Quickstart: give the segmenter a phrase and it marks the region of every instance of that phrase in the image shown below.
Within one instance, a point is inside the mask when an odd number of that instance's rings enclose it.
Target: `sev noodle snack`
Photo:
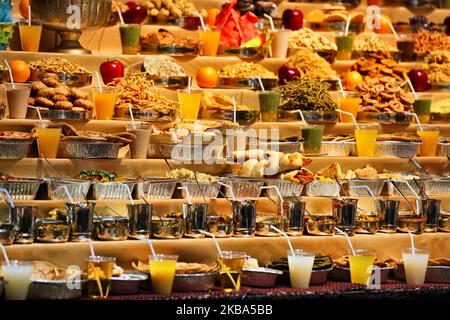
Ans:
[[[219,73],[219,78],[229,78],[238,79],[255,77],[259,77],[263,79],[277,79],[277,76],[272,72],[268,70],[260,64],[255,64],[252,62],[244,62],[242,63],[231,64],[224,67]]]
[[[299,48],[297,52],[292,56],[288,60],[288,64],[296,67],[300,72],[302,77],[307,77],[311,79],[329,79],[337,77],[336,71],[333,70],[328,62],[317,54],[313,52],[306,48]]]
[[[79,74],[79,73],[86,74],[90,74],[91,72],[82,66],[76,63],[70,61],[64,58],[47,58],[42,60],[29,62],[29,66],[32,70],[36,71],[56,73]]]
[[[301,48],[305,48],[309,49],[313,51],[320,50],[337,50],[336,44],[330,40],[325,36],[315,32],[312,30],[304,27],[302,29],[292,32],[289,38],[288,45],[289,48],[296,49]]]

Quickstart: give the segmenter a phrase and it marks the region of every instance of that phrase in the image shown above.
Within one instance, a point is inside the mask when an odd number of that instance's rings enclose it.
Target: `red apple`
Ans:
[[[283,25],[286,29],[297,30],[301,29],[303,26],[303,14],[300,10],[292,9],[288,9],[283,12],[282,17]]]
[[[296,67],[288,65],[284,65],[279,68],[278,74],[279,82],[280,86],[281,85],[285,84],[290,81],[297,77],[298,77],[302,76],[300,72]]]
[[[426,71],[422,69],[413,69],[408,72],[408,77],[409,77],[414,88],[416,92],[421,92],[426,90],[428,86],[428,76]]]
[[[124,76],[124,65],[118,60],[108,60],[100,65],[100,73],[102,77],[104,84],[108,84],[113,82],[115,78],[119,78]]]
[[[134,1],[130,1],[125,4],[127,5],[129,9],[125,12],[123,14],[123,18],[125,23],[130,24],[140,24],[147,18],[148,12],[147,8]]]

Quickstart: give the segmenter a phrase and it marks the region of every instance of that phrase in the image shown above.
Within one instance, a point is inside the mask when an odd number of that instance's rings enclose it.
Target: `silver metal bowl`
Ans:
[[[82,285],[87,281],[85,280],[35,280],[30,282],[28,295],[28,299],[43,300],[65,300],[74,299],[78,298],[82,296]]]
[[[217,272],[210,272],[206,273],[184,274],[175,274],[173,286],[173,292],[194,292],[207,291],[213,289],[214,287],[217,276]]]
[[[148,280],[149,275],[145,273],[136,271],[126,271],[119,277],[112,277],[111,282],[110,293],[113,295],[126,295],[137,294],[141,286],[144,282]]]
[[[403,158],[410,158],[415,157],[417,153],[419,148],[422,143],[420,142],[410,142],[388,141],[377,141],[376,144],[375,156],[391,156]]]

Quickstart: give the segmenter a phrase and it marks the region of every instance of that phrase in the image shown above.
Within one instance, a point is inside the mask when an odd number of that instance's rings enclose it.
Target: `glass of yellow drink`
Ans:
[[[351,283],[356,283],[360,284],[369,285],[370,280],[373,268],[373,264],[375,261],[375,253],[373,250],[363,249],[355,249],[354,256],[352,253],[349,257],[350,269],[351,279]]]
[[[240,291],[242,270],[245,260],[246,254],[242,252],[227,251],[223,251],[221,256],[216,259],[218,259],[220,278],[221,287],[224,292],[236,292]]]
[[[39,51],[39,48],[42,30],[42,24],[39,20],[33,19],[31,20],[31,24],[28,23],[28,19],[23,19],[19,21],[19,30],[21,43],[22,51],[37,52]]]
[[[117,97],[117,92],[115,87],[110,87],[107,86],[103,87],[92,87],[93,97],[95,109],[96,119],[99,120],[112,120],[114,113],[115,108],[115,104]]]
[[[203,56],[216,56],[219,47],[220,41],[221,33],[219,29],[215,27],[209,27],[206,32],[202,29],[199,29],[200,44],[201,54]]]
[[[419,151],[420,156],[434,156],[436,155],[437,145],[438,143],[440,130],[438,126],[428,125],[422,125],[423,131],[419,129],[417,133],[422,140],[423,142],[421,146],[420,147],[420,153]]]
[[[39,140],[37,140],[39,156],[43,156],[46,158],[57,158],[62,130],[60,126],[44,123],[36,126],[36,132]]]
[[[88,294],[91,299],[106,299],[109,294],[111,280],[114,264],[117,258],[113,257],[91,256],[84,259],[87,263],[87,284]]]
[[[359,128],[355,128],[355,132],[356,144],[357,152],[359,157],[373,157],[375,153],[376,143],[376,139],[378,132],[378,127],[375,125],[369,125],[365,124],[363,125],[359,125]]]
[[[180,109],[181,119],[186,120],[197,120],[199,114],[202,96],[202,90],[180,89],[178,92],[178,98],[180,105]]]
[[[356,120],[360,106],[361,100],[359,94],[360,93],[352,92],[347,92],[345,98],[341,95],[339,95],[339,109],[350,113],[353,114],[353,115]],[[350,116],[346,114],[340,113],[340,122],[350,123],[354,123],[351,117]]]
[[[178,256],[176,255],[172,255],[158,254],[154,256],[152,255],[149,256],[149,265],[152,287],[152,291],[157,294],[170,294],[172,290]]]

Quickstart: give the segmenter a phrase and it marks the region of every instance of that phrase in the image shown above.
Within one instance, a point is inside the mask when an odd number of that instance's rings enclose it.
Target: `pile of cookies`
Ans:
[[[40,79],[42,80],[32,82],[31,94],[29,100],[29,105],[38,107],[42,109],[62,110],[81,111],[89,111],[93,110],[94,106],[92,102],[88,100],[89,93],[82,89],[76,88],[72,88],[60,82],[58,75],[53,73],[43,73]]]
[[[386,112],[390,113],[409,112],[413,112],[413,105],[415,101],[414,95],[412,93],[403,91],[399,84],[397,84],[394,78],[388,77],[381,78],[371,78],[362,83],[358,84],[354,89],[360,93],[361,101],[361,110],[367,112]]]
[[[402,82],[408,79],[407,73],[408,71],[404,68],[400,67],[398,63],[390,57],[389,53],[379,51],[375,53],[371,53],[368,58],[362,58],[357,61],[351,68],[352,71],[357,71],[365,78],[374,78],[391,77],[398,81]]]

